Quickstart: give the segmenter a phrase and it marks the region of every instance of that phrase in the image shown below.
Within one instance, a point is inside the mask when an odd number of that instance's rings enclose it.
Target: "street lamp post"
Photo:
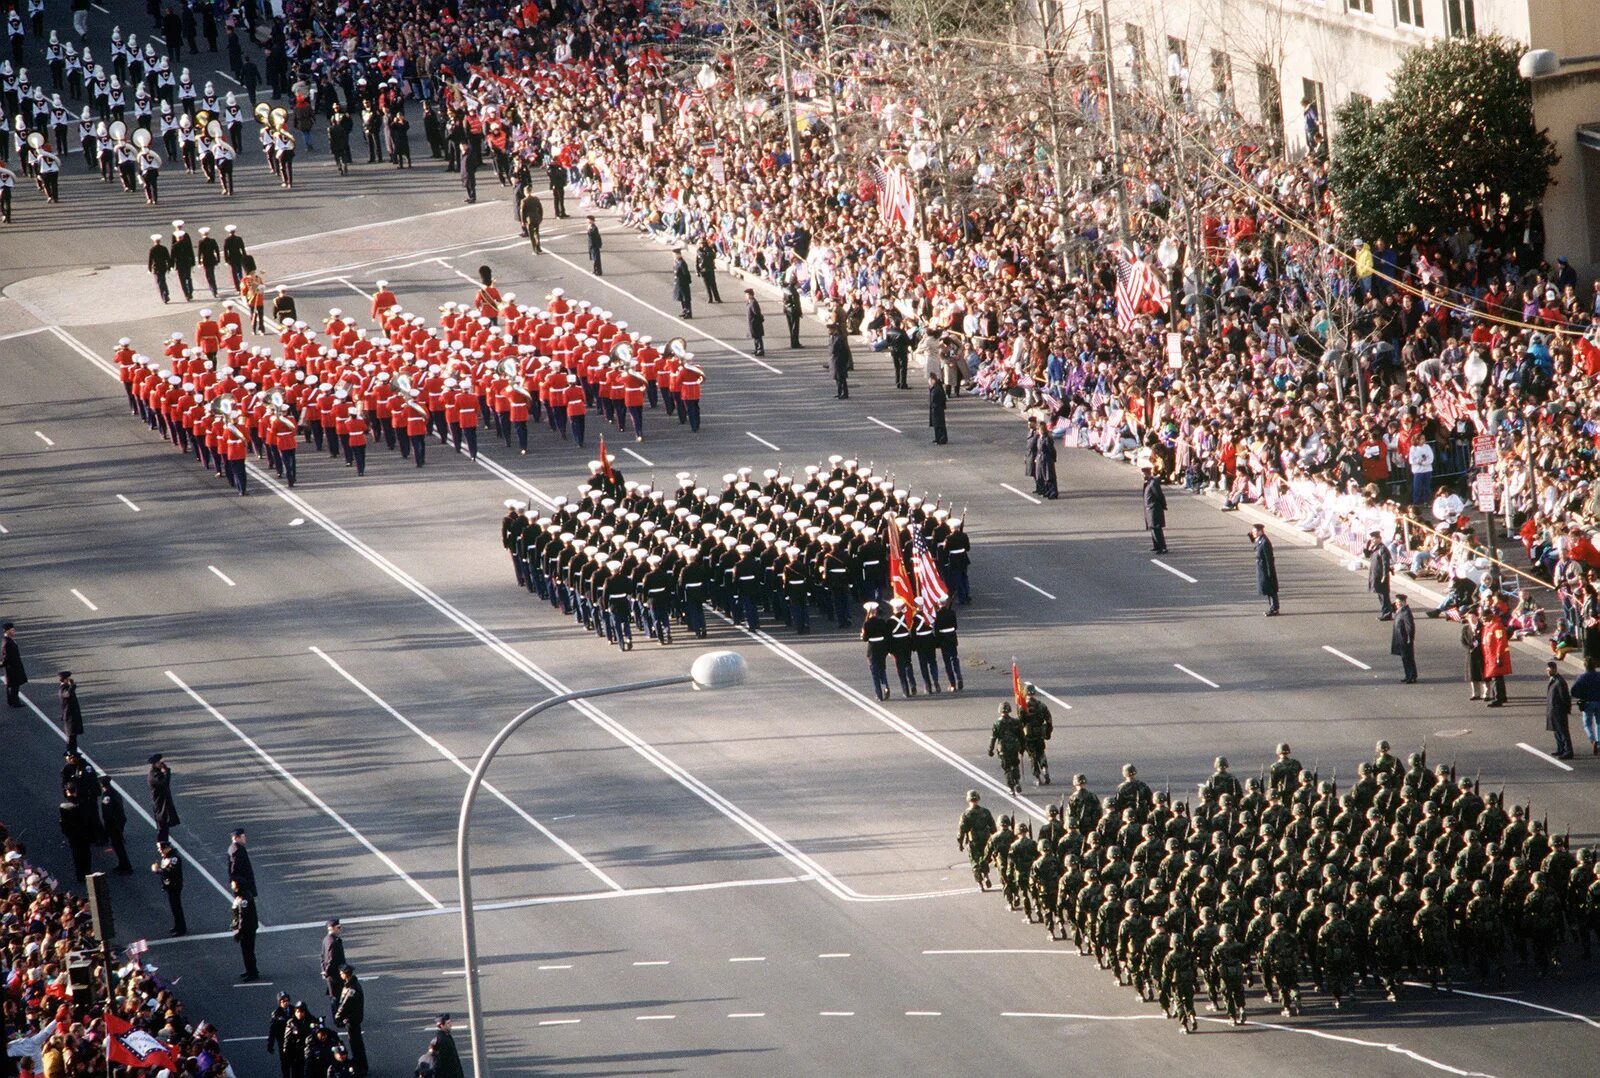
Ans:
[[[616,685],[571,691],[545,699],[518,714],[490,742],[471,775],[460,808],[457,841],[457,864],[467,1003],[475,1078],[490,1078],[478,984],[478,961],[470,873],[469,830],[476,797],[489,767],[505,742],[528,720],[556,706],[583,699],[686,684],[706,690],[736,686],[744,681],[748,669],[742,655],[731,651],[714,651],[700,655],[686,674]]]

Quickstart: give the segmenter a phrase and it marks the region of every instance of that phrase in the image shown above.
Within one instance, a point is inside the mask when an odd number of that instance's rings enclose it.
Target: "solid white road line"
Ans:
[[[291,282],[302,286],[336,281],[342,273],[363,269],[376,280],[380,275],[386,275],[399,270],[432,263],[436,256],[455,251],[480,241],[472,240],[393,254],[377,258],[286,274],[274,279],[283,282]],[[507,233],[498,238],[505,238],[515,234]]]
[[[230,74],[219,69],[214,69],[215,74],[232,84],[238,86],[243,85]]]
[[[1017,582],[1034,591],[1048,599],[1057,600],[1056,596],[1020,577],[1014,576],[1013,579]]]
[[[1062,949],[1035,949],[1021,948],[1015,949],[988,948],[984,949],[935,949],[922,951],[922,955],[992,955],[1015,954],[1044,955],[1059,957],[1068,955],[1073,953]]]
[[[1214,689],[1220,689],[1219,685],[1213,681],[1180,664],[1174,663],[1174,667],[1182,672]]]
[[[1600,1029],[1600,1021],[1584,1015],[1510,997],[1476,992],[1452,987],[1452,994],[1506,1003],[1554,1014],[1587,1024]],[[1427,989],[1433,986],[1419,982],[1403,982],[1409,987]]]
[[[91,601],[78,589],[72,587],[71,593],[77,598],[91,611],[99,611],[98,606]]]
[[[817,877],[807,875],[640,888],[623,891],[602,891],[475,903],[474,910],[481,914],[541,906],[588,902],[620,898],[647,897],[683,893],[812,882]],[[410,910],[393,913],[341,917],[343,925],[383,924],[459,914],[460,906],[452,905],[439,909],[431,908]],[[217,932],[174,938],[149,940],[151,946],[185,943],[201,940],[232,939],[232,932]],[[322,931],[326,928],[324,920],[261,927],[261,932]],[[224,894],[231,900],[231,894],[223,890]],[[58,723],[52,726],[60,733]]]
[[[338,280],[357,293],[370,300],[374,298],[374,294],[367,291],[356,285],[345,277],[339,277]]]
[[[776,452],[782,452],[781,448],[752,432],[747,431],[747,436],[755,440],[759,443]]]
[[[313,645],[308,649],[320,658],[345,680],[393,718],[421,739],[465,774],[470,776],[474,769],[443,744],[417,726],[380,697],[319,647]],[[484,789],[577,862],[609,888],[619,891],[624,889],[621,885],[572,846],[557,836],[493,785],[485,781]]]
[[[476,285],[481,283],[477,277],[460,270],[451,265],[449,261],[443,258],[435,258],[432,261],[443,266],[459,277]]]
[[[1096,1015],[1073,1013],[1030,1012],[1002,1012],[1001,1016],[1011,1018],[1034,1018],[1067,1020],[1134,1021],[1165,1018],[1165,1015],[1147,1014],[1125,1015]]]
[[[1565,771],[1571,772],[1575,769],[1567,763],[1525,742],[1517,742],[1517,746],[1527,752],[1548,762]]]
[[[42,432],[43,431],[36,430],[32,433],[41,440],[42,440],[47,447],[54,447],[56,443]]]
[[[999,485],[1003,488],[1023,498],[1029,502],[1036,505],[1043,504],[1040,499],[1021,490],[1007,483],[1001,482]]]
[[[622,450],[643,464],[649,467],[656,467],[654,463],[630,448],[623,446]]]
[[[208,570],[230,587],[235,587],[236,583],[214,565],[207,565]]]
[[[9,534],[9,529],[4,526],[5,525],[0,525],[0,535]]]
[[[1043,689],[1035,686],[1038,692],[1049,700],[1056,703],[1065,710],[1072,710],[1072,705]]]
[[[692,334],[709,341],[775,374],[782,375],[782,371],[761,359],[706,332],[689,321],[672,315],[603,277],[596,277],[588,270],[567,258],[546,248],[542,257],[552,258],[591,278],[596,282],[625,296],[634,302],[657,315],[683,327]]]
[[[1340,650],[1329,645],[1321,645],[1323,650],[1363,670],[1372,670],[1370,665],[1355,658]]]
[[[0,335],[0,342],[11,340],[51,331],[51,327],[47,326],[43,326],[32,329],[12,332]]]
[[[1192,584],[1198,582],[1196,578],[1186,573],[1179,570],[1167,563],[1159,559],[1151,558],[1150,560],[1152,564],[1185,581]]]
[[[175,839],[169,839],[175,850],[231,905],[233,896],[230,890],[222,885],[201,862],[196,859]],[[112,786],[121,797],[126,808],[133,812],[154,830],[158,827],[153,818],[140,801],[133,798],[122,785],[114,780]],[[19,698],[43,723],[65,742],[67,737],[59,722],[51,719],[24,694],[19,693]],[[80,745],[78,750],[86,762],[101,774],[110,774],[105,768],[94,761],[87,751]],[[232,938],[232,932],[218,934],[218,938]],[[269,931],[268,926],[262,924],[261,931]],[[178,937],[184,939],[194,937]]]
[[[104,14],[110,14],[109,9],[98,3],[91,3],[92,8]]]
[[[358,830],[277,761],[241,729],[230,721],[171,670],[164,673],[178,688],[237,737],[282,778],[374,855],[431,905],[438,910],[445,906],[417,882],[391,858],[380,850]]]
[[[132,512],[140,512],[141,508],[129,499],[121,494],[117,494],[116,498],[128,507]]]
[[[1495,1076],[1481,1072],[1462,1069],[1402,1047],[1394,1043],[1367,1040],[1325,1032],[1317,1029],[1264,1022],[1253,1019],[1246,1019],[1246,1025],[1287,1033],[1304,1035],[1362,1047],[1376,1048],[1402,1055],[1437,1070],[1464,1078],[1495,1078]],[[1198,1020],[1216,1024],[1231,1024],[1231,1019],[1201,1016]]]
[[[902,430],[887,423],[868,414],[866,418],[873,423],[896,434],[904,434]]]
[[[450,208],[381,221],[372,222],[301,236],[275,240],[249,246],[252,251],[264,250],[311,240],[399,225],[436,217],[460,213],[489,206],[503,205],[503,200],[481,200],[476,204],[455,206]],[[459,243],[450,247],[461,247],[467,244]],[[480,239],[467,242],[482,242]],[[392,257],[407,257],[401,255]]]

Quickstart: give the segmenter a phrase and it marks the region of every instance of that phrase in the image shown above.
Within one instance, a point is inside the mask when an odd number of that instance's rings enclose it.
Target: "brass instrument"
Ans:
[[[610,350],[610,357],[613,361],[627,365],[631,364],[634,359],[634,348],[626,342],[619,342]]]
[[[127,126],[125,122],[119,120],[111,123],[108,129],[108,133],[111,139],[116,142],[123,141],[127,135]]]
[[[132,143],[141,150],[149,147],[151,143],[152,139],[151,133],[146,129],[140,128],[134,131],[131,138]]]
[[[268,102],[261,102],[256,105],[253,113],[254,117],[258,123],[264,126],[269,125],[272,109]]]
[[[675,337],[670,339],[667,346],[667,350],[669,354],[682,360],[686,358],[689,354],[687,343],[684,337]]]
[[[286,109],[279,107],[271,110],[270,114],[271,124],[275,131],[285,131],[288,119],[288,113]]]

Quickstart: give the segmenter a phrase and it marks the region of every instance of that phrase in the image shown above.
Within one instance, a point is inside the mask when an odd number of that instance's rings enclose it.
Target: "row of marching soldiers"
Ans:
[[[1600,876],[1594,849],[1569,850],[1569,836],[1553,835],[1526,805],[1505,809],[1503,793],[1481,794],[1478,780],[1456,777],[1453,766],[1429,769],[1421,752],[1402,764],[1380,740],[1373,761],[1359,765],[1357,783],[1345,793],[1296,761],[1285,743],[1264,777],[1241,784],[1220,756],[1192,808],[1145,784],[1130,764],[1114,795],[1099,800],[1081,774],[1035,835],[1028,821],[995,820],[973,790],[957,836],[982,889],[998,874],[1009,907],[1044,925],[1052,940],[1070,938],[1083,954],[1193,1029],[1195,992],[1203,985],[1213,1010],[1225,1010],[1237,1025],[1245,1021],[1246,987],[1257,983],[1286,1017],[1300,1013],[1306,978],[1339,1009],[1369,985],[1393,1001],[1408,978],[1448,991],[1459,974],[1504,981],[1510,951],[1542,977],[1561,966],[1562,954],[1576,943],[1586,961],[1600,929]]]
[[[824,465],[807,465],[802,479],[767,470],[758,482],[749,467],[724,475],[721,491],[698,485],[692,473],[679,473],[674,491],[626,480],[610,458],[590,463],[592,474],[575,502],[559,496],[546,513],[509,501],[501,533],[518,584],[611,643],[630,649],[635,625],[663,645],[671,642],[673,625],[681,624],[695,637],[705,637],[707,603],[731,622],[759,632],[764,618],[774,618],[802,633],[809,632],[814,608],[829,611],[843,628],[858,600],[876,601],[888,586],[882,528],[924,531],[944,562],[943,572],[965,601],[971,548],[961,520],[859,464],[835,455]],[[948,600],[938,611],[904,615],[906,628],[942,654],[951,690],[963,687],[958,655],[956,614]],[[929,692],[939,692],[941,680],[931,658],[924,669]]]
[[[246,344],[240,314],[230,306],[217,318],[202,310],[192,343],[173,332],[159,359],[140,354],[125,337],[114,353],[131,411],[246,493],[244,460],[253,453],[293,487],[298,478],[297,449],[306,444],[365,476],[368,444],[382,443],[422,468],[432,439],[476,459],[480,418],[486,415],[509,448],[514,438],[526,454],[529,423],[545,415],[553,432],[582,444],[588,400],[601,402],[606,420],[642,431],[645,395],[640,371],[650,371],[651,403],[661,401],[696,427],[704,373],[681,348],[666,355],[586,303],[571,306],[557,289],[543,311],[514,305],[514,294],[496,300],[501,321],[462,305],[447,304],[439,325],[429,327],[421,315],[408,314],[382,280],[372,303],[378,332],[359,326],[339,308],[331,310],[320,333],[301,319],[281,324],[277,350]],[[232,430],[238,430],[246,449],[233,445]]]

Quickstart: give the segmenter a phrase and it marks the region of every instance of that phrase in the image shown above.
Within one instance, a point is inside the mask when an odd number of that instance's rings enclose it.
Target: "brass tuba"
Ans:
[[[634,361],[634,349],[629,343],[619,342],[610,350],[610,357],[615,363],[630,364]]]
[[[681,337],[674,337],[668,342],[667,352],[671,355],[683,360],[689,353],[688,347],[685,338]]]
[[[258,123],[264,126],[268,125],[270,121],[272,109],[269,103],[265,102],[261,102],[256,105],[253,113],[254,117]]]

